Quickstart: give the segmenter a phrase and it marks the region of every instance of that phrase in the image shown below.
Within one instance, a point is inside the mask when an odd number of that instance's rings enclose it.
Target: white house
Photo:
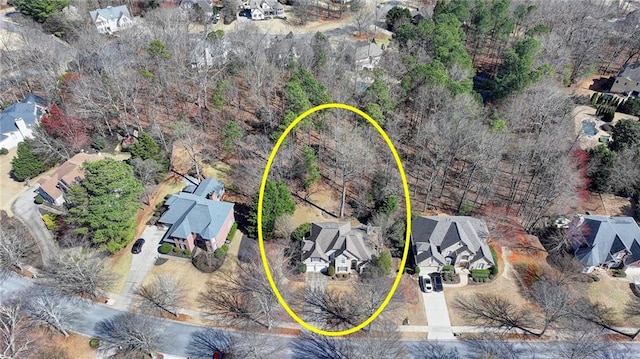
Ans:
[[[125,5],[113,7],[109,6],[103,9],[98,9],[90,12],[91,18],[99,32],[105,34],[109,34],[129,28],[133,26],[133,19],[128,9]]]
[[[276,0],[250,0],[248,3],[244,5],[245,9],[249,9],[251,12],[251,20],[263,20],[267,18],[280,17],[284,17],[284,9],[283,5]]]
[[[32,132],[33,128],[38,124],[46,108],[46,101],[43,99],[33,94],[28,94],[22,102],[13,104],[7,107],[0,115],[0,148],[10,149],[16,147],[18,143],[23,141],[27,138],[33,137]]]
[[[477,218],[462,216],[420,216],[412,221],[411,238],[416,264],[420,267],[421,273],[428,273],[440,271],[443,265],[454,265],[470,269],[487,269],[494,265],[492,254],[487,239],[489,234],[485,222]]]
[[[352,270],[361,271],[369,260],[373,258],[375,252],[371,245],[376,241],[371,236],[378,233],[370,229],[352,228],[350,222],[321,222],[312,224],[309,238],[303,239],[302,250],[302,262],[306,264],[307,268],[307,272],[319,272],[325,270],[330,266],[334,266],[337,273],[348,273]]]

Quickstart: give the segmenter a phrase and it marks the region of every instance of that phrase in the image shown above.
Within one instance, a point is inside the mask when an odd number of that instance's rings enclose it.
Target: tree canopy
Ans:
[[[69,5],[69,0],[13,0],[12,3],[14,7],[25,15],[40,23],[44,22],[56,13]]]
[[[85,178],[81,184],[72,187],[65,197],[70,207],[69,212],[68,222],[76,227],[76,231],[80,234],[89,235],[94,245],[103,247],[113,254],[121,249],[133,238],[135,227],[135,215],[138,209],[137,198],[142,194],[143,190],[141,183],[134,177],[133,168],[128,164],[110,159],[85,164]]]
[[[637,147],[640,143],[640,122],[633,120],[627,119],[623,119],[618,122],[614,127],[612,133],[613,140],[608,147],[615,151],[619,151],[626,147]]]
[[[10,173],[13,178],[18,181],[21,182],[34,177],[48,169],[46,163],[33,154],[30,145],[28,141],[23,141],[18,144],[17,155],[11,161],[12,168]]]
[[[263,237],[266,239],[273,237],[275,230],[275,224],[277,219],[281,216],[287,214],[293,214],[295,210],[295,204],[291,198],[291,193],[285,182],[274,182],[267,180],[265,187],[263,202],[262,221]],[[249,223],[248,232],[250,236],[257,238],[257,226],[258,192],[254,197],[249,218]]]

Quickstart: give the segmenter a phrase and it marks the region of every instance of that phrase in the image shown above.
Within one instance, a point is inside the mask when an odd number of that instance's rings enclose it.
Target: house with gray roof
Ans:
[[[37,125],[42,117],[47,106],[46,101],[40,97],[30,93],[25,98],[22,102],[13,104],[9,106],[0,113],[0,148],[10,149],[16,147],[18,143],[23,141],[27,138],[33,138],[32,131]]]
[[[470,269],[480,269],[489,268],[495,264],[487,240],[489,232],[484,221],[478,218],[463,216],[419,216],[412,221],[411,238],[416,265],[420,267],[422,273],[428,273],[440,271],[443,265],[453,265]]]
[[[234,213],[234,204],[220,200],[224,193],[224,187],[220,181],[213,179],[204,179],[192,192],[184,191],[169,197],[164,204],[169,208],[160,218],[158,222],[170,226],[162,242],[169,242],[182,249],[187,249],[193,252],[196,247],[208,251],[213,251],[223,246],[235,220]]]
[[[383,48],[375,43],[371,42],[366,45],[355,48],[355,62],[357,69],[363,69],[372,70],[377,67],[383,54]]]
[[[576,230],[572,236],[574,254],[586,267],[597,266],[608,268],[616,268],[625,265],[640,266],[640,228],[632,217],[613,217],[594,215],[583,215],[574,220]]]
[[[133,18],[126,5],[116,6],[117,7],[108,6],[103,9],[98,9],[90,12],[90,16],[98,31],[99,32],[105,34],[109,34],[129,28],[133,26]]]
[[[635,97],[640,96],[640,62],[630,64],[626,65],[622,70],[615,78],[614,84],[612,86],[610,92],[619,93],[625,93]]]
[[[376,253],[373,247],[376,239],[371,237],[377,233],[371,227],[361,228],[353,228],[349,222],[318,222],[312,223],[309,237],[304,239],[302,245],[302,262],[306,264],[308,272],[320,272],[326,270],[330,266],[334,266],[337,273],[348,273],[352,270],[361,271]]]

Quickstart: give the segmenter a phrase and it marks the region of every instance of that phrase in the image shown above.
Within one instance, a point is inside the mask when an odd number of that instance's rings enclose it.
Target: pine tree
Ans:
[[[16,181],[22,182],[29,178],[32,178],[45,171],[47,167],[45,162],[41,160],[32,153],[29,143],[25,141],[18,144],[17,155],[12,159],[11,163],[12,167],[11,171],[11,175]]]

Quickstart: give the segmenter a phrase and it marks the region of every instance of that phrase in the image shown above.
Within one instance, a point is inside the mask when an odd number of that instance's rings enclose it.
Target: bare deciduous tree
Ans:
[[[437,342],[424,340],[417,343],[413,345],[410,349],[413,358],[418,359],[440,359],[444,358],[451,359],[462,359],[463,357],[459,352],[457,348],[453,347],[447,347],[445,344]]]
[[[64,294],[73,295],[80,295],[87,296],[94,299],[101,295],[108,289],[115,279],[114,275],[109,269],[105,267],[103,256],[99,251],[77,247],[64,250],[58,253],[53,259],[51,264],[41,272],[38,279],[41,283],[55,288]]]
[[[29,316],[31,323],[37,326],[44,326],[49,327],[59,332],[66,337],[70,336],[68,330],[70,320],[75,317],[77,313],[76,309],[82,302],[76,298],[66,296],[54,288],[43,286],[38,286],[24,291],[20,296],[25,299],[23,311]]]
[[[223,282],[208,283],[206,290],[200,294],[199,299],[202,309],[213,315],[218,315],[228,320],[240,320],[246,323],[254,323],[270,329],[275,323],[275,316],[280,309],[280,305],[267,280],[264,270],[259,262],[255,261],[247,263],[239,263],[235,269],[227,267],[220,272],[220,278]],[[287,260],[284,255],[269,255],[272,275],[277,286],[281,285],[284,275],[281,269],[286,267]]]
[[[180,307],[185,297],[184,289],[177,278],[168,276],[158,276],[154,278],[153,282],[140,288],[137,293],[140,298],[139,303],[142,309],[151,313],[155,313],[162,314],[163,311],[178,317]]]
[[[98,336],[107,350],[112,351],[118,355],[149,355],[155,359],[155,353],[161,340],[164,329],[160,323],[146,316],[129,313],[123,313],[102,321],[96,324],[95,331]]]
[[[6,300],[0,297],[0,357],[10,359],[19,359],[24,357],[32,348],[33,341],[28,334],[28,323],[27,318],[21,313],[22,307],[21,302],[14,300]]]
[[[23,270],[26,262],[33,259],[35,253],[33,242],[28,240],[31,236],[28,230],[22,225],[2,215],[0,219],[2,223],[0,227],[0,278],[7,274],[10,270],[15,269]]]

